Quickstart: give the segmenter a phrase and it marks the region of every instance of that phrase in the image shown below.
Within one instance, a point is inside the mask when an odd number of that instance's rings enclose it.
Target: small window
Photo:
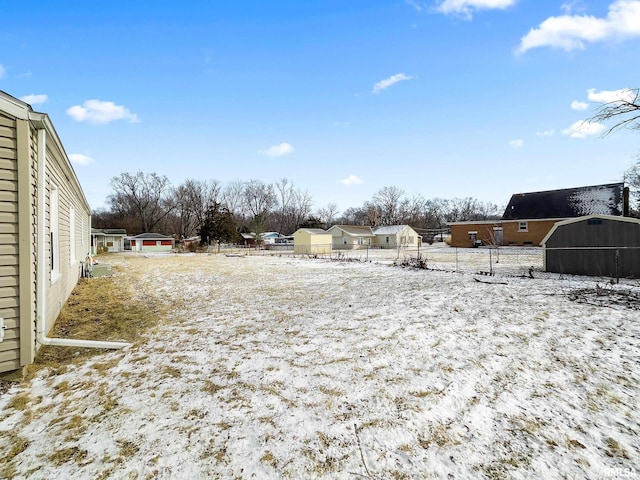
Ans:
[[[528,222],[526,221],[521,221],[520,223],[519,221],[519,226],[518,231],[521,232],[528,232]]]
[[[602,219],[594,219],[596,218],[587,220],[587,225],[602,225]]]

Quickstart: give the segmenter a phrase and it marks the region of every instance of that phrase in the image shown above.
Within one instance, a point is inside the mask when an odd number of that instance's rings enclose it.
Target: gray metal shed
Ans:
[[[545,270],[549,272],[595,276],[640,278],[640,219],[603,215],[590,215],[557,222],[543,240]]]

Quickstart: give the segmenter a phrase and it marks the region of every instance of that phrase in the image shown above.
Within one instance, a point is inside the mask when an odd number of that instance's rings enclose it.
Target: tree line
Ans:
[[[498,219],[501,213],[495,204],[482,202],[474,198],[426,199],[420,195],[409,196],[400,188],[393,186],[383,187],[359,207],[350,207],[340,213],[335,203],[315,208],[310,194],[285,177],[271,184],[255,179],[245,181],[237,180],[224,185],[216,180],[201,180],[189,179],[174,187],[166,176],[138,171],[134,173],[122,173],[110,180],[111,192],[106,201],[107,207],[94,210],[92,223],[94,228],[124,228],[131,235],[150,232],[166,234],[181,239],[199,235],[210,242],[236,242],[241,232],[263,233],[272,230],[288,236],[301,227],[328,228],[335,224],[363,225],[375,227],[383,225],[406,224],[419,229],[442,229],[448,222]]]

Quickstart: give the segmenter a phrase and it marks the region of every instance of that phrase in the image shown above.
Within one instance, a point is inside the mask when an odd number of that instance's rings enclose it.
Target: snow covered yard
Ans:
[[[640,391],[640,311],[623,305],[599,306],[570,299],[570,293],[594,287],[598,279],[500,277],[501,284],[479,283],[469,274],[392,267],[386,262],[344,262],[271,256],[240,257],[179,255],[159,257],[120,256],[111,262],[134,274],[141,295],[165,301],[174,308],[169,319],[139,346],[100,355],[63,373],[43,372],[28,385],[13,388],[0,398],[0,475],[33,479],[182,478],[350,478],[393,479],[454,478],[591,479],[640,477],[639,405]],[[640,289],[638,282],[615,288]]]

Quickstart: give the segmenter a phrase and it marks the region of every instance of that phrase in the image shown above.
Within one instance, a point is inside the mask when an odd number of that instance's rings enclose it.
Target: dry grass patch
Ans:
[[[114,276],[88,279],[80,279],[60,313],[49,336],[63,338],[134,342],[138,341],[142,335],[157,325],[165,315],[165,310],[156,303],[135,296],[129,275],[116,274],[123,269],[115,265]],[[65,373],[67,364],[79,364],[96,355],[105,352],[100,349],[48,346],[44,346],[39,349],[33,364],[28,367],[24,377],[29,380],[39,371],[47,367],[52,375]],[[94,367],[98,370],[112,368],[120,359],[102,364],[96,363]]]
[[[74,461],[79,464],[83,462],[87,456],[88,452],[84,450],[77,447],[71,447],[57,450],[49,456],[49,461],[56,466],[60,466],[70,461]]]
[[[24,411],[27,407],[27,406],[30,401],[30,396],[28,392],[23,392],[13,396],[9,401],[6,406],[7,409],[14,409]]]

